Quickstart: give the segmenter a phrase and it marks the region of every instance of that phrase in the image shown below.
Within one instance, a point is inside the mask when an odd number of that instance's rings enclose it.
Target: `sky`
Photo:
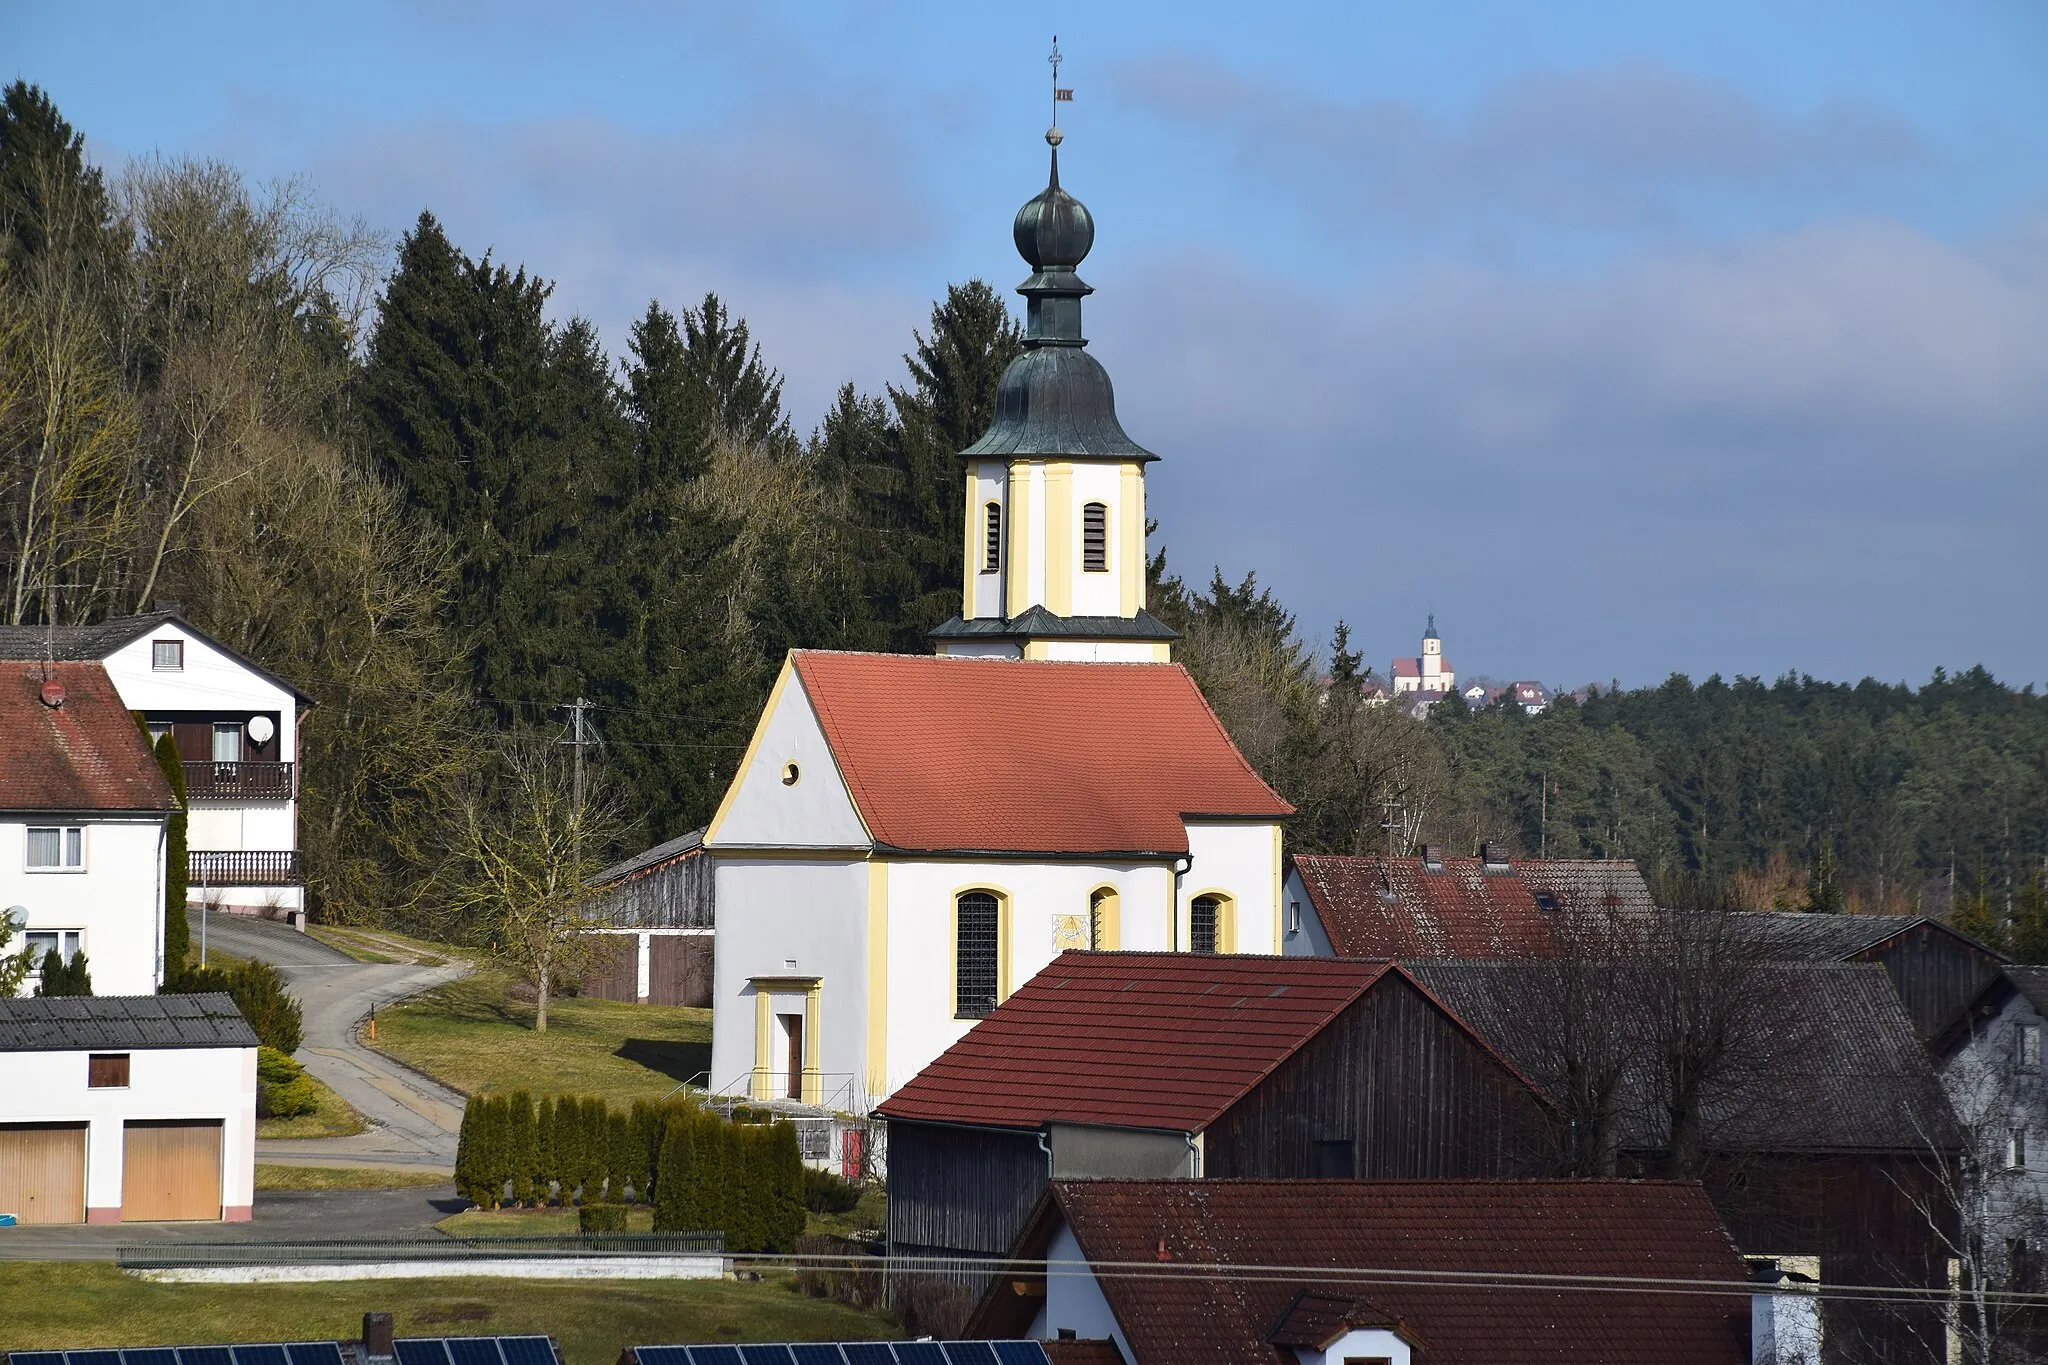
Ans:
[[[1911,681],[1981,663],[2008,682],[2048,681],[2048,6],[2029,1],[1606,4],[960,4],[416,3],[127,5],[0,0],[0,75],[42,84],[110,170],[141,156],[224,159],[257,183],[288,177],[394,240],[429,208],[457,243],[553,279],[555,316],[593,319],[615,353],[651,297],[676,310],[713,291],[748,319],[804,432],[845,381],[871,392],[904,380],[902,356],[950,281],[1022,282],[1008,224],[1045,178],[1052,35],[1065,53],[1061,180],[1095,215],[1085,326],[1131,436],[1154,451],[1148,502],[1171,568],[1197,581],[1257,572],[1319,643],[1342,618],[1373,665],[1410,653],[1432,612],[1459,671],[1564,684],[1746,674]]]

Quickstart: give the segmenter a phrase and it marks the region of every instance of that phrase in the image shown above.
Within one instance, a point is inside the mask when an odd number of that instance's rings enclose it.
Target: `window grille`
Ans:
[[[155,671],[173,671],[182,670],[184,659],[184,641],[177,639],[160,639],[152,641],[152,666]]]
[[[959,896],[957,904],[956,977],[956,1017],[981,1018],[990,1013],[996,1006],[998,966],[998,903],[996,897],[986,892],[970,892]]]
[[[1000,571],[1001,561],[1001,539],[1002,511],[1000,503],[991,500],[985,507],[985,520],[984,535],[985,543],[983,573],[995,573]]]
[[[1220,900],[1209,895],[1195,898],[1190,907],[1190,946],[1193,952],[1200,954],[1214,954],[1217,950],[1218,925],[1220,914]]]
[[[1099,502],[1090,502],[1083,507],[1083,570],[1093,572],[1108,572],[1107,553],[1106,506]]]

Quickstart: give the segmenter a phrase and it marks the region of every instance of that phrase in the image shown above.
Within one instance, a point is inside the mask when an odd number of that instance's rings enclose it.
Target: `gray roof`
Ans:
[[[0,998],[0,1051],[86,1051],[256,1047],[259,1041],[227,993],[193,995],[21,998]]]
[[[1058,616],[1041,605],[1034,605],[1015,617],[964,619],[957,616],[927,632],[929,639],[975,639],[1068,638],[1173,641],[1180,638],[1177,632],[1142,607],[1134,617],[1106,616]]]
[[[1761,929],[1774,952],[1792,960],[1840,961],[1877,946],[1917,926],[1927,925],[2001,956],[1940,921],[1923,915],[1833,914],[1786,911],[1757,911],[1744,913],[1744,922]]]
[[[2003,974],[2017,992],[2026,998],[2036,1011],[2048,1016],[2048,966],[2008,966],[2003,969]]]
[[[254,663],[238,651],[207,635],[173,611],[159,611],[114,618],[91,624],[59,626],[0,625],[0,660],[35,661],[51,656],[58,661],[94,662],[100,660],[164,624],[174,624],[243,664],[247,668],[292,694],[303,706],[314,706],[314,701],[285,680]]]
[[[591,885],[601,886],[622,880],[635,874],[681,857],[699,849],[707,827],[699,827],[680,836],[655,846],[604,869],[591,878]]]
[[[1883,967],[1877,963],[1756,963],[1749,995],[1768,1005],[1749,1021],[1751,1067],[1702,1104],[1707,1144],[1720,1150],[1759,1152],[1926,1151],[1932,1138],[1950,1139],[1952,1118],[1927,1055]],[[1558,1070],[1553,1041],[1533,1012],[1547,1006],[1533,961],[1417,961],[1401,963],[1449,1008],[1540,1086]],[[1636,1150],[1660,1150],[1668,1140],[1668,1121],[1660,1101],[1659,1064],[1648,1046],[1634,1052],[1623,1073],[1624,1147]],[[1650,1018],[1660,967],[1621,965],[1599,976],[1600,988],[1622,999],[1621,1018]],[[1758,1055],[1776,1045],[1777,1056]]]

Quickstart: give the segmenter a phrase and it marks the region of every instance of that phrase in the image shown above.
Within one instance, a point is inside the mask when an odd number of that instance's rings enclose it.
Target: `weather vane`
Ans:
[[[1049,61],[1052,68],[1053,86],[1053,123],[1046,136],[1050,144],[1057,146],[1062,139],[1058,124],[1058,103],[1071,102],[1073,98],[1073,89],[1059,87],[1059,71],[1063,57],[1055,34]]]

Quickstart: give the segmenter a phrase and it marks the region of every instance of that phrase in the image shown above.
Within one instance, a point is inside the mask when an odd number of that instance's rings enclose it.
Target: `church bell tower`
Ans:
[[[1000,379],[994,420],[984,436],[962,453],[965,514],[962,613],[929,633],[940,653],[1032,659],[1166,661],[1176,633],[1145,610],[1145,466],[1157,457],[1128,438],[1116,419],[1111,379],[1088,352],[1081,330],[1081,301],[1093,291],[1075,272],[1092,247],[1094,227],[1086,207],[1060,186],[1057,155],[1062,136],[1056,126],[1045,135],[1052,148],[1049,185],[1020,209],[1014,223],[1014,243],[1033,273],[1017,289],[1028,303],[1022,350]]]

